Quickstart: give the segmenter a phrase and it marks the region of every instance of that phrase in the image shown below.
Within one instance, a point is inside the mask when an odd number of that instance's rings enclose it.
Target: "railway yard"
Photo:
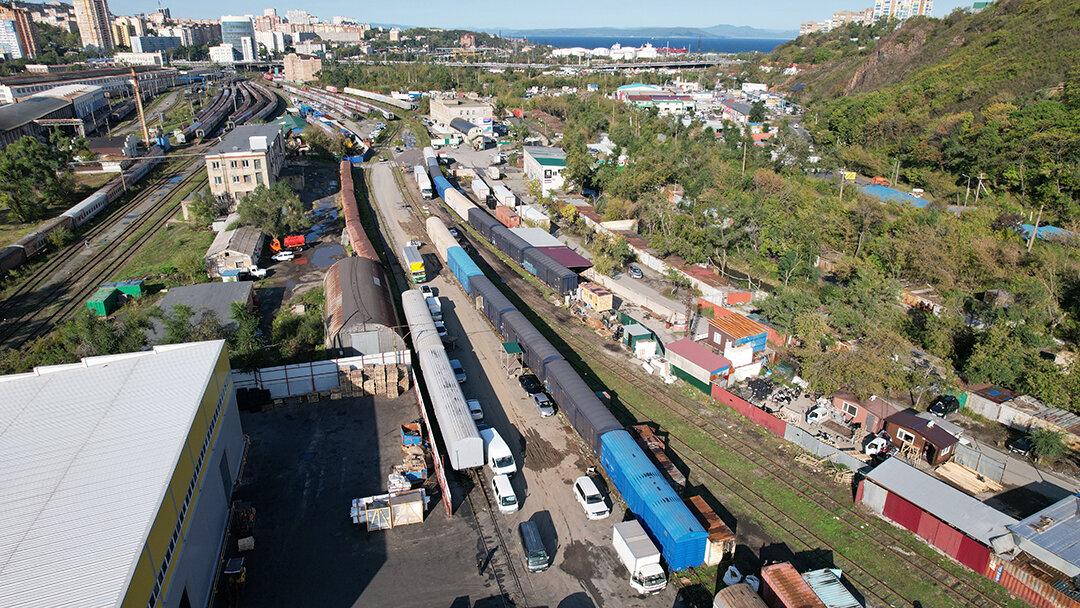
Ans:
[[[577,290],[579,276],[512,233],[447,177],[432,149],[419,150],[413,108],[376,93],[365,96],[228,79],[183,130],[183,142],[173,150],[150,148],[130,169],[69,210],[1,251],[0,271],[5,272],[0,347],[19,350],[74,316],[103,282],[130,279],[123,271],[167,241],[185,197],[208,184],[202,156],[225,130],[273,116],[279,89],[293,102],[322,108],[307,128],[347,132],[372,146],[367,160],[293,160],[304,184],[299,196],[311,220],[304,250],[273,265],[271,275],[255,284],[264,334],[279,310],[294,307],[304,293],[326,284],[330,268],[348,257],[365,261],[355,297],[368,318],[385,298],[391,328],[412,359],[393,348],[394,364],[378,359],[380,367],[408,369],[401,394],[352,394],[316,388],[315,361],[234,375],[252,388],[276,373],[310,374],[310,388],[240,408],[248,446],[232,503],[256,508],[257,549],[244,548],[235,518],[227,533],[211,606],[245,606],[321,604],[490,607],[710,606],[729,566],[751,575],[770,563],[791,561],[800,571],[839,567],[849,592],[864,606],[1022,606],[1024,602],[853,501],[857,481],[852,471],[799,457],[804,452],[682,383],[667,384],[630,362],[625,346],[586,330],[561,299]],[[425,472],[411,487],[423,491],[421,524],[375,529],[372,508],[358,524],[358,500],[381,500],[403,454],[419,455]],[[654,595],[639,595],[612,539],[612,525],[635,518],[646,524],[668,569],[667,586]],[[696,495],[736,538],[736,549],[717,565],[703,566],[711,537],[683,500]],[[612,514],[591,520],[575,495],[575,480],[585,475],[595,482]],[[491,457],[490,428],[504,440],[516,469],[506,480],[514,499],[511,511]],[[521,524],[537,529],[550,567],[530,573],[522,548]],[[639,446],[642,423],[664,440],[673,471]],[[521,377],[533,373],[557,406],[555,415],[545,415]],[[426,277],[414,282],[403,248],[417,246]],[[365,358],[327,372],[336,378],[377,366]],[[75,243],[51,248],[48,235],[60,226],[75,233]],[[227,559],[244,557],[246,577],[220,576]],[[381,147],[370,142],[370,133],[384,129],[371,112],[390,122]],[[163,110],[183,103],[179,90],[159,102]],[[411,445],[405,430],[415,423],[421,435]],[[478,400],[482,413],[470,413],[468,400]]]

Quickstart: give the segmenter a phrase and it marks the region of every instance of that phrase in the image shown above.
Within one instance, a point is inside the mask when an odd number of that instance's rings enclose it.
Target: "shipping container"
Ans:
[[[142,297],[144,293],[143,280],[131,280],[127,281],[102,283],[101,287],[111,287],[116,289],[123,295],[137,299]]]
[[[584,283],[579,283],[578,292],[578,298],[583,301],[586,305],[598,312],[606,312],[613,309],[613,294],[605,288],[595,283],[588,282]]]
[[[601,435],[601,463],[631,511],[635,513],[651,535],[659,544],[670,572],[703,565],[708,536],[705,530],[677,495],[654,464],[625,430],[614,430]]]
[[[508,207],[501,205],[497,205],[495,209],[495,216],[498,221],[509,228],[516,228],[520,226],[520,218],[517,213]]]
[[[87,307],[94,316],[107,316],[115,310],[118,304],[120,293],[115,287],[100,287],[86,302]]]
[[[546,367],[547,378],[546,383],[549,392],[561,411],[593,453],[597,455],[601,454],[601,436],[605,433],[623,428],[623,426],[585,383],[580,376],[565,359],[557,359],[549,362]]]
[[[429,237],[440,258],[445,262],[447,259],[447,250],[451,247],[459,246],[458,242],[450,233],[444,222],[440,218],[434,217],[429,217],[426,221],[426,228]]]
[[[841,580],[841,571],[837,569],[821,569],[804,573],[802,577],[827,608],[863,608],[863,606],[844,585]]]
[[[470,277],[470,287],[469,294],[477,306],[499,334],[503,334],[502,320],[505,314],[517,310],[506,296],[485,276]]]
[[[443,198],[446,203],[457,215],[463,219],[467,219],[471,210],[476,206],[462,193],[455,189],[449,189],[444,192]]]
[[[538,248],[532,247],[523,252],[522,264],[525,269],[561,295],[572,293],[576,290],[578,283],[578,275],[557,262]]]
[[[793,566],[789,563],[784,562],[764,567],[761,572],[762,595],[767,605],[771,608],[825,608],[825,606]]]
[[[767,605],[748,583],[739,583],[725,588],[718,592],[714,598],[713,604],[713,608],[768,608]]]
[[[503,205],[511,207],[516,207],[518,203],[518,200],[515,194],[503,184],[496,184],[492,186],[492,194],[497,202]]]
[[[559,351],[517,310],[504,314],[502,319],[503,333],[506,342],[518,342],[522,351],[522,359],[525,365],[542,381],[546,381],[549,376],[544,368],[549,362],[563,358]]]
[[[705,565],[716,565],[729,558],[734,558],[736,547],[735,537],[730,529],[701,496],[693,496],[684,500],[687,505],[705,529],[708,535],[708,542],[706,552]]]
[[[487,200],[490,195],[491,191],[487,184],[481,177],[477,176],[471,183],[471,188],[478,201],[482,203],[487,201]]]
[[[476,276],[482,276],[483,273],[476,264],[460,246],[447,248],[447,266],[457,279],[466,293],[469,293],[470,287],[470,278]]]
[[[469,210],[468,223],[483,237],[493,243],[493,237],[492,233],[495,227],[501,225],[495,218],[485,211],[475,206]]]

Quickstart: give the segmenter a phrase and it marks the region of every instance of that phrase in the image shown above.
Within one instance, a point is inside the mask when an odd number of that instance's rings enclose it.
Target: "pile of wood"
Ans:
[[[934,470],[936,474],[963,490],[975,495],[989,492],[994,493],[1002,492],[1003,488],[1000,484],[963,465],[952,460]]]
[[[356,397],[370,395],[383,395],[394,398],[399,396],[410,389],[410,380],[406,365],[367,365],[361,368],[339,371],[339,389],[342,396],[349,397]]]

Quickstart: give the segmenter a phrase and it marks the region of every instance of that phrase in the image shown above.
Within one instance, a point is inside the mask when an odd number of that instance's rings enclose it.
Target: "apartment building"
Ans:
[[[0,45],[3,51],[11,54],[12,59],[37,57],[40,53],[40,47],[36,31],[33,26],[30,12],[23,8],[12,8],[0,7],[0,30],[2,34]]]
[[[269,186],[275,182],[285,164],[284,137],[280,126],[271,124],[239,126],[225,136],[221,142],[206,154],[205,159],[211,193],[217,196],[227,196],[236,200],[261,185]]]
[[[106,0],[74,0],[74,8],[81,41],[84,46],[93,46],[105,51],[112,50],[115,46],[109,10]]]

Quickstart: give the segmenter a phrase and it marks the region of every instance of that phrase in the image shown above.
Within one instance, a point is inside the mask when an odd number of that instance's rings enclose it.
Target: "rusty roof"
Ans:
[[[709,321],[709,325],[716,328],[737,340],[748,337],[767,333],[767,328],[763,325],[751,320],[743,315],[733,311],[731,313],[718,318],[714,318]]]
[[[793,566],[787,561],[762,568],[761,575],[762,582],[779,598],[782,604],[788,608],[826,608],[824,604]]]

